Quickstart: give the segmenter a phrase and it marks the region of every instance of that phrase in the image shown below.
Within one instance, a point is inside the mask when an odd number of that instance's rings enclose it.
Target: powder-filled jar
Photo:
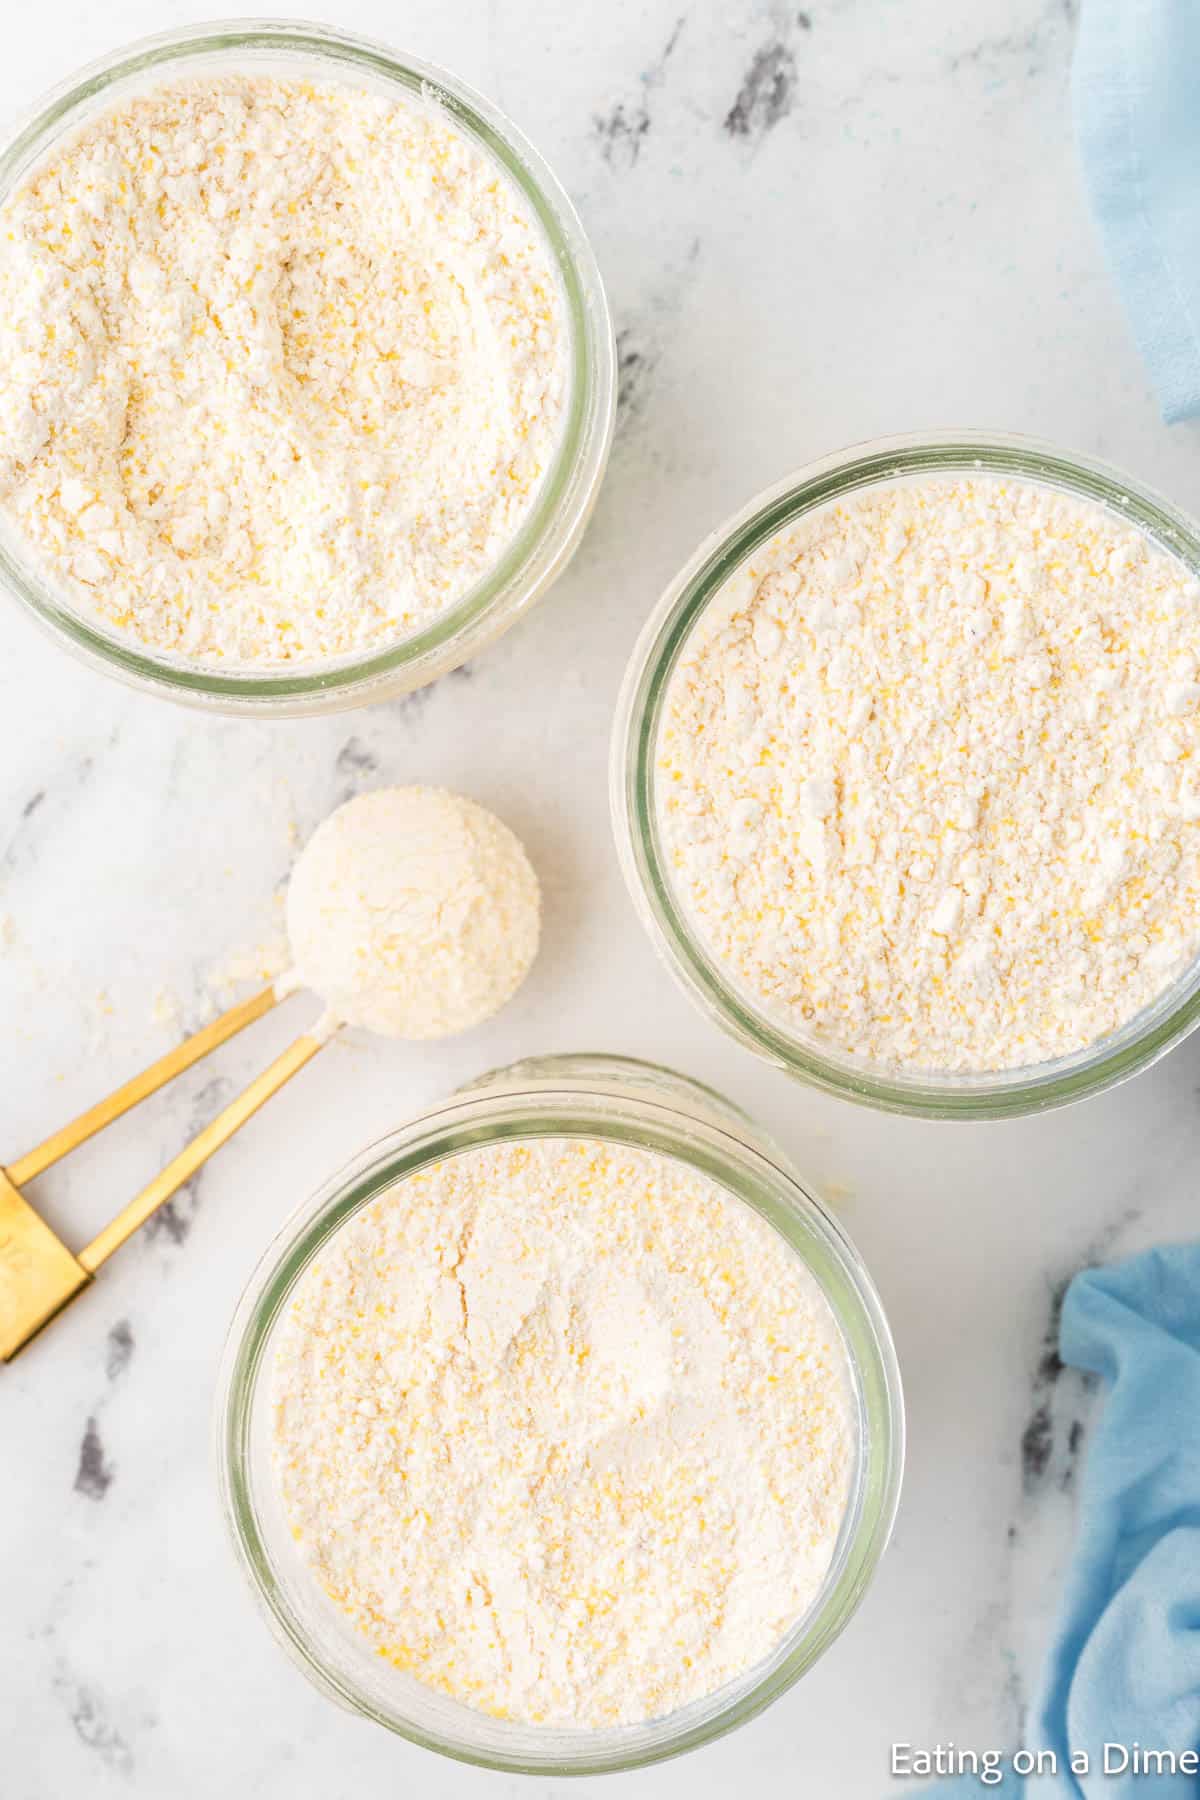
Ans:
[[[366,1152],[293,1216],[265,1257],[238,1309],[226,1351],[217,1417],[218,1455],[227,1514],[238,1555],[276,1635],[317,1685],[352,1709],[431,1749],[488,1766],[534,1772],[597,1772],[639,1766],[696,1746],[750,1718],[802,1675],[850,1618],[886,1545],[898,1496],[903,1446],[902,1401],[894,1351],[877,1296],[845,1234],[762,1133],[720,1096],[666,1070],[610,1056],[540,1058],[491,1074]],[[839,1525],[811,1600],[769,1652],[714,1690],[653,1718],[604,1726],[525,1722],[466,1703],[407,1669],[332,1601],[304,1557],[278,1475],[279,1368],[303,1298],[390,1196],[481,1155],[551,1154],[566,1144],[591,1149],[616,1165],[670,1169],[678,1193],[705,1191],[733,1210],[731,1238],[747,1233],[791,1260],[831,1325],[846,1378],[847,1455]]]
[[[969,433],[881,440],[821,460],[759,495],[701,546],[648,619],[629,666],[614,729],[611,777],[616,839],[630,893],[658,951],[690,996],[741,1042],[791,1073],[852,1100],[932,1117],[995,1117],[1040,1110],[1092,1094],[1145,1067],[1200,1022],[1200,889],[1194,784],[1200,644],[1200,539],[1182,514],[1105,466],[1023,438]]]
[[[166,33],[114,52],[53,92],[0,150],[0,205],[26,219],[4,271],[15,320],[1,406],[8,423],[0,528],[0,584],[66,647],[124,682],[194,707],[277,716],[341,710],[407,692],[460,665],[527,610],[564,568],[580,541],[605,468],[615,410],[615,347],[601,279],[579,221],[550,170],[499,110],[443,70],[325,27],[238,20]],[[328,187],[330,242],[293,245],[268,221],[272,206],[299,231],[308,205],[287,197],[255,147],[298,127],[307,108],[315,166],[342,138],[342,112],[371,146],[377,122],[394,116],[393,168],[407,169],[399,121],[428,134],[429,166],[461,154],[464,216],[444,226],[418,166],[408,196],[436,243],[441,327],[409,342],[426,304],[414,291],[407,234],[395,181],[373,154],[341,157],[353,181],[371,164],[388,204],[367,203],[378,237],[364,276],[362,244],[340,240],[340,191]],[[513,365],[509,387],[548,428],[528,468],[507,454],[506,408],[493,406],[496,454],[480,448],[483,477],[463,472],[456,416],[468,339],[478,353],[468,388],[490,405],[487,356],[496,325],[475,333],[458,317],[454,230],[470,235],[472,204],[493,215],[492,260],[503,269],[507,209],[534,250],[523,318],[535,338],[542,310],[558,321],[543,373]],[[130,262],[126,341],[117,360],[90,304],[82,312],[92,339],[60,355],[64,330],[44,308],[65,310],[93,279],[56,189],[60,178],[83,187],[112,292],[124,293],[121,165],[167,100],[171,157],[185,167],[160,179],[171,232],[158,244],[154,155],[137,206],[147,244]],[[242,226],[240,196],[262,211],[263,242],[275,232],[279,279],[238,319],[211,303],[204,268],[188,280],[193,253],[223,271],[224,244],[247,252],[246,295],[276,267]],[[420,414],[428,429],[417,480],[398,478],[399,423]],[[439,566],[437,604],[419,605],[383,540],[410,544],[417,587]],[[149,385],[131,384],[147,319],[155,343],[180,344]],[[77,424],[88,425],[94,453],[77,478],[57,479]],[[354,322],[379,286],[389,298],[368,332]],[[35,275],[44,254],[62,291],[43,302]],[[491,528],[476,504],[490,482],[502,499]],[[205,345],[217,383],[183,365]],[[264,424],[238,398],[274,395]],[[310,182],[301,156],[296,179],[324,197],[329,169]],[[218,113],[245,120],[246,153]],[[373,568],[380,579],[377,608],[362,585]],[[295,485],[295,509],[275,503],[283,483]],[[267,536],[249,524],[255,492]],[[31,409],[24,393],[32,377],[44,399]],[[48,445],[42,428],[52,400],[55,431]],[[133,421],[120,436],[124,387]]]

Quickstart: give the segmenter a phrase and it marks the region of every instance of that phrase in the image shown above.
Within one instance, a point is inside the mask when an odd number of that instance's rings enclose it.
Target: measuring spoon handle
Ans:
[[[52,1134],[44,1142],[6,1168],[8,1179],[20,1188],[256,1020],[299,987],[295,976],[289,972],[255,995],[233,1007],[175,1047],[130,1080]]]
[[[337,1029],[336,1024],[320,1021],[312,1033],[301,1035],[182,1149],[139,1194],[126,1205],[77,1256],[78,1263],[92,1274],[164,1203],[174,1195],[223,1144],[316,1055]]]

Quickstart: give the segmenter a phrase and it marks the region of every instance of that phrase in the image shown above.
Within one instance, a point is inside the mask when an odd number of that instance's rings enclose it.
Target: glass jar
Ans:
[[[747,1118],[714,1092],[665,1069],[619,1057],[577,1055],[534,1059],[490,1074],[363,1153],[291,1217],[265,1254],[239,1305],[224,1353],[215,1418],[217,1460],[224,1508],[238,1558],[278,1640],[319,1688],[343,1705],[417,1743],[458,1759],[499,1769],[542,1774],[593,1773],[638,1767],[701,1745],[755,1715],[803,1674],[845,1625],[864,1593],[888,1540],[897,1504],[903,1460],[903,1404],[894,1348],[878,1297],[850,1241],[824,1207],[803,1186],[782,1155]],[[325,1596],[298,1555],[275,1488],[271,1465],[270,1372],[274,1334],[302,1273],[339,1227],[404,1176],[458,1152],[496,1141],[565,1136],[607,1139],[686,1162],[766,1218],[812,1271],[833,1310],[845,1347],[856,1403],[856,1462],[847,1509],[831,1564],[816,1602],[768,1659],[722,1690],[663,1719],[603,1731],[537,1727],[500,1720],[451,1700],[386,1663]]]
[[[1035,482],[1101,504],[1175,556],[1200,578],[1200,532],[1177,509],[1107,466],[1022,437],[969,433],[880,439],[814,462],[757,496],[706,540],[661,598],[642,631],[626,673],[617,709],[610,768],[611,801],[619,858],[636,909],[664,963],[694,1002],[737,1040],[790,1074],[840,1096],[889,1111],[939,1118],[993,1118],[1040,1111],[1092,1095],[1149,1066],[1200,1023],[1200,959],[1124,1028],[1068,1056],[1008,1071],[957,1074],[885,1070],[793,1032],[763,1013],[709,953],[675,891],[660,829],[656,790],[656,749],[668,685],[691,631],[734,573],[769,540],[809,512],[872,488],[911,478],[991,474]]]
[[[151,651],[70,607],[34,568],[10,531],[0,537],[0,582],[64,646],[129,685],[209,711],[287,717],[369,705],[419,687],[463,663],[515,622],[564,570],[582,537],[606,467],[615,413],[615,345],[603,284],[591,249],[569,200],[545,162],[499,109],[442,69],[320,25],[249,20],[185,28],[142,40],[87,67],[45,98],[0,151],[0,203],[54,146],[100,109],[161,81],[215,73],[243,72],[342,82],[383,95],[432,97],[520,191],[539,223],[561,281],[569,330],[569,395],[558,450],[525,523],[494,568],[459,601],[425,628],[388,647],[299,669],[223,671],[184,657]]]

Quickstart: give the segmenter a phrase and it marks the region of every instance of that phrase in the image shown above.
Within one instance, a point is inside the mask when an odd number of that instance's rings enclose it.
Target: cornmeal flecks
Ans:
[[[735,575],[695,629],[671,678],[657,753],[657,800],[675,883],[703,944],[769,1019],[872,1064],[927,1070],[988,1071],[1029,1065],[1079,1050],[1130,1021],[1182,972],[1200,948],[1200,586],[1183,564],[1105,508],[1035,484],[984,477],[895,484],[823,510],[781,533]]]
[[[164,85],[98,114],[42,160],[0,212],[0,514],[25,553],[72,606],[153,649],[227,666],[318,662],[387,645],[428,624],[487,574],[525,521],[557,446],[566,385],[566,330],[561,292],[547,247],[523,196],[432,101],[388,98],[336,84],[223,74]]]
[[[489,1017],[512,997],[529,971],[539,945],[541,909],[539,881],[517,837],[495,815],[465,797],[432,787],[374,789],[343,804],[322,823],[303,851],[290,880],[287,899],[288,931],[297,979],[322,997],[334,1019],[390,1036],[425,1039],[466,1031]]]
[[[598,1140],[544,1139],[472,1148],[407,1178],[345,1225],[299,1282],[274,1352],[275,1471],[301,1556],[382,1657],[450,1696],[503,1719],[600,1727],[663,1715],[740,1675],[773,1649],[821,1589],[846,1506],[855,1453],[853,1398],[841,1339],[818,1283],[781,1238],[744,1204],[681,1162]]]

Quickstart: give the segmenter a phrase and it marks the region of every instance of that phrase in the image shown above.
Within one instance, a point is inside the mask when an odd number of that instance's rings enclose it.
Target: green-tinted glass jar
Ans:
[[[1152,1004],[1120,1030],[1075,1053],[1039,1064],[993,1073],[940,1073],[876,1067],[815,1038],[801,1036],[767,1014],[709,952],[675,888],[661,829],[656,789],[658,740],[671,678],[694,627],[737,570],[777,534],[817,508],[897,482],[958,475],[1007,477],[1054,488],[1108,509],[1176,557],[1200,578],[1200,530],[1169,504],[1102,464],[1025,438],[966,432],[882,440],[844,451],[801,469],[754,499],[703,543],[650,614],[627,669],[611,743],[611,800],[618,853],[635,908],[667,967],[693,1001],[737,1040],[785,1071],[839,1096],[890,1111],[943,1119],[997,1118],[1040,1111],[1094,1094],[1147,1067],[1200,1023],[1200,962],[1195,963]]]
[[[241,1301],[228,1339],[214,1424],[222,1497],[238,1558],[279,1641],[320,1689],[351,1709],[432,1750],[493,1768],[549,1775],[594,1773],[639,1767],[699,1746],[752,1717],[801,1677],[848,1621],[867,1587],[887,1542],[897,1506],[903,1459],[903,1404],[895,1352],[878,1297],[853,1246],[827,1209],[805,1188],[780,1151],[742,1114],[714,1092],[667,1070],[621,1058],[597,1055],[540,1058],[492,1073],[366,1151],[293,1215],[268,1250]],[[663,1719],[605,1731],[534,1727],[498,1720],[449,1699],[383,1661],[323,1595],[298,1555],[282,1512],[271,1469],[270,1375],[274,1334],[302,1273],[342,1225],[401,1178],[430,1163],[488,1143],[553,1136],[602,1138],[683,1161],[763,1216],[812,1271],[832,1309],[845,1349],[856,1401],[856,1456],[849,1503],[827,1576],[815,1603],[767,1660],[726,1688]]]
[[[209,74],[245,73],[341,82],[380,94],[421,98],[439,105],[521,193],[542,230],[561,283],[569,334],[568,400],[558,448],[526,521],[494,567],[468,593],[426,627],[392,645],[309,667],[231,670],[156,652],[69,607],[8,531],[0,535],[0,584],[66,648],[131,686],[209,711],[271,717],[331,712],[376,703],[427,683],[467,660],[516,621],[561,573],[577,548],[600,487],[610,446],[615,409],[615,345],[605,294],[593,254],[569,199],[544,161],[499,109],[447,72],[383,46],[317,25],[263,19],[188,27],[140,41],[92,64],[46,97],[0,151],[0,202],[35,164],[96,112],[157,83]]]

